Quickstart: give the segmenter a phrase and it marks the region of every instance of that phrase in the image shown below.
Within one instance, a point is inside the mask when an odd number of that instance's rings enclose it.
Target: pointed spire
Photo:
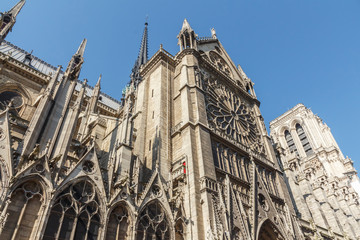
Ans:
[[[140,67],[148,62],[148,31],[147,29],[148,23],[146,20],[144,30],[141,42],[141,45],[138,57],[136,61],[132,70],[131,78],[131,82],[134,82],[135,86],[141,81],[140,72]]]
[[[102,77],[101,73],[98,80],[98,81],[95,86],[93,90],[93,92],[90,100],[88,106],[89,106],[88,110],[92,113],[95,113],[97,108],[97,103],[99,99],[100,93],[100,84]]]
[[[16,21],[16,18],[20,11],[24,5],[26,1],[24,0],[20,0],[10,11],[3,13],[1,13],[0,20],[0,43],[4,40],[7,35],[12,29]]]
[[[96,87],[100,87],[100,83],[102,78],[102,74],[101,73],[95,86]]]
[[[87,43],[87,39],[85,38],[84,38],[79,47],[76,53],[76,55],[78,55],[82,57],[84,55],[85,49]]]
[[[188,22],[186,18],[185,18],[183,22],[183,23],[182,27],[181,32],[183,32],[187,30],[190,32],[193,31],[193,30]]]
[[[78,49],[71,59],[65,72],[65,76],[71,80],[75,80],[79,77],[80,73],[81,67],[84,61],[83,57],[85,50],[86,45],[87,43],[87,39],[84,39],[81,43]]]
[[[137,65],[140,66],[144,64],[148,61],[148,35],[147,28],[148,24],[149,23],[145,22],[145,26],[142,38],[140,50],[137,60]]]
[[[11,14],[13,18],[17,18],[16,17],[26,2],[26,0],[21,0],[7,13],[10,14]]]

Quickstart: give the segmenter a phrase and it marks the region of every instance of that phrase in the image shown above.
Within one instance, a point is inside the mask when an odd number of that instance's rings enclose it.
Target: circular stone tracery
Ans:
[[[210,128],[218,129],[232,139],[249,147],[251,149],[262,153],[262,145],[260,142],[260,137],[257,128],[254,112],[232,91],[222,84],[217,80],[209,79],[206,83],[208,117]]]
[[[13,107],[18,108],[22,106],[24,101],[22,96],[19,93],[11,91],[5,91],[0,93],[0,109],[5,110],[6,106],[10,104],[11,102],[12,106]]]

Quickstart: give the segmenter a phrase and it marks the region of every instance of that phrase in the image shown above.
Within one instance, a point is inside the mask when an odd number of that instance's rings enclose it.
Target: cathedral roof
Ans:
[[[42,73],[47,75],[51,73],[51,74],[55,74],[57,68],[46,62],[34,56],[30,53],[4,40],[0,46],[0,52],[4,54],[9,55],[17,61],[24,62],[26,55],[31,56],[31,67]],[[103,93],[100,93],[101,99],[99,102],[111,108],[116,110],[120,107],[121,103],[117,100]],[[86,96],[91,97],[93,91],[93,87],[87,85],[85,92],[86,92]],[[79,81],[76,87],[76,91],[80,91],[81,87],[81,82]],[[60,77],[65,73],[61,72]]]

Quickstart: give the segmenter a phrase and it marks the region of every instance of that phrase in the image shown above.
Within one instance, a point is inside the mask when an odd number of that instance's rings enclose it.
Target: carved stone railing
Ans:
[[[187,179],[185,177],[186,173],[186,157],[184,156],[174,162],[172,165],[172,172],[171,170],[172,180],[175,181],[180,179],[185,180]]]
[[[207,177],[202,177],[200,180],[201,188],[201,192],[205,191],[218,192],[218,188],[217,183],[216,181]]]

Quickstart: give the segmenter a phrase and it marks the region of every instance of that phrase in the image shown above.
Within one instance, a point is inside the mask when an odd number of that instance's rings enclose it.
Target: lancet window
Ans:
[[[33,235],[35,231],[35,227],[37,222],[39,218],[39,212],[41,205],[43,202],[43,191],[40,184],[33,181],[29,181],[19,186],[12,194],[10,200],[3,211],[1,215],[5,223],[0,234],[0,239],[33,239]]]
[[[124,205],[119,205],[111,212],[107,228],[106,237],[107,240],[125,240],[130,239],[131,235],[130,230],[130,225],[131,223],[129,213],[127,209]]]
[[[296,130],[301,143],[305,152],[307,156],[311,156],[309,155],[313,154],[313,151],[306,135],[301,125],[300,124],[296,124]]]
[[[170,229],[167,217],[164,210],[158,202],[154,201],[146,206],[139,216],[138,224],[136,230],[137,228],[137,235],[136,240],[151,240],[155,239],[160,240],[170,240]]]
[[[43,239],[88,239],[88,240],[97,239],[100,225],[99,200],[94,187],[90,182],[84,180],[82,181],[73,183],[62,192],[60,194],[57,198],[51,210],[47,225]]]
[[[249,161],[247,161],[245,157],[241,155],[237,152],[231,149],[220,143],[213,141],[212,145],[213,151],[213,155],[216,168],[217,167],[224,171],[229,173],[245,181],[249,181],[248,175]]]
[[[297,149],[294,142],[292,137],[289,131],[287,129],[284,134],[285,134],[285,138],[290,151],[291,152],[296,152],[294,153],[298,154]]]

